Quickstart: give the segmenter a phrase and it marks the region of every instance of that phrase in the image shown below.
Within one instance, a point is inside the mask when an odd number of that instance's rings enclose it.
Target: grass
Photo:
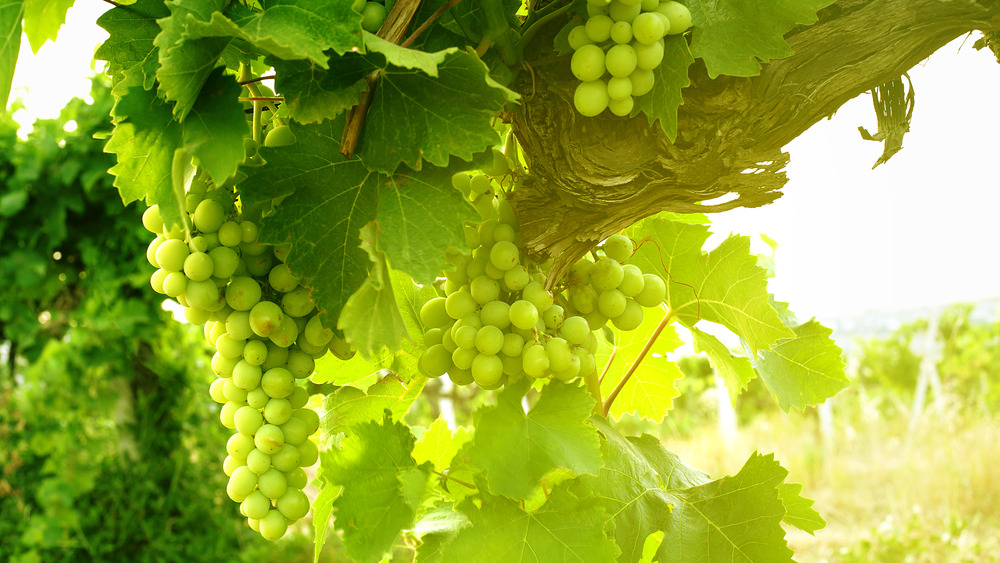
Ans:
[[[797,561],[842,563],[869,562],[961,562],[1000,561],[1000,421],[992,417],[970,417],[957,405],[946,405],[924,415],[910,434],[905,413],[882,414],[859,393],[841,396],[834,407],[835,432],[824,440],[815,412],[763,415],[739,430],[739,438],[727,447],[714,427],[700,429],[684,440],[664,439],[666,445],[689,463],[716,476],[736,473],[754,450],[774,454],[790,472],[788,481],[804,483],[803,495],[816,500],[815,507],[829,523],[814,536],[791,528],[787,536]]]

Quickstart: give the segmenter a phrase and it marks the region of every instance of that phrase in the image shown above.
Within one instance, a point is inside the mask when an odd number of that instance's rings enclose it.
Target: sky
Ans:
[[[785,148],[791,155],[784,195],[771,205],[753,209],[740,209],[712,215],[715,235],[709,242],[709,248],[731,233],[754,237],[754,250],[766,253],[769,249],[755,234],[764,233],[778,241],[777,274],[769,286],[778,299],[789,302],[800,318],[854,315],[873,310],[899,310],[1000,297],[1000,261],[997,256],[1000,223],[995,216],[1000,206],[999,139],[1000,123],[1000,65],[988,50],[976,51],[971,47],[979,33],[955,40],[909,72],[916,94],[911,130],[904,138],[902,150],[874,171],[871,167],[882,152],[882,144],[862,140],[857,128],[877,129],[870,96],[864,93],[841,107],[832,118],[819,122]],[[71,97],[88,95],[93,50],[107,35],[93,21],[110,6],[96,0],[71,7],[58,43],[46,43],[34,57],[24,39],[14,79],[14,93],[26,94],[27,111],[14,116],[24,125],[33,117],[53,118]]]

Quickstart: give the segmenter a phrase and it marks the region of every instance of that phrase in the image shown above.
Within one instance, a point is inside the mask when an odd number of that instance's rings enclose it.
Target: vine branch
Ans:
[[[657,338],[673,318],[673,310],[668,310],[638,355],[635,361],[629,368],[615,388],[609,395],[603,405],[603,416],[607,417],[613,403],[622,390],[652,347]]]

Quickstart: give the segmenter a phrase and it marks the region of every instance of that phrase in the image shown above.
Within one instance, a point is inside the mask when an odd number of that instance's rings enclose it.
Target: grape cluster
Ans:
[[[595,373],[598,333],[609,321],[621,330],[634,330],[643,322],[643,307],[657,307],[663,302],[667,286],[656,273],[643,273],[638,266],[625,263],[634,252],[633,241],[622,235],[614,235],[593,253],[597,260],[580,259],[565,278],[554,284],[555,293],[546,289],[547,271],[525,256],[514,209],[486,175],[458,174],[453,177],[453,184],[476,201],[484,220],[477,226],[466,226],[466,244],[469,252],[450,251],[446,258],[453,268],[445,271],[444,295],[428,300],[420,310],[426,348],[419,361],[419,369],[430,378],[448,374],[453,384],[466,385],[474,382],[482,389],[494,389],[525,376],[533,378],[553,377],[566,382]],[[492,214],[486,213],[484,198],[493,206]]]
[[[344,343],[322,324],[309,297],[309,289],[300,285],[284,263],[289,246],[268,246],[257,242],[257,224],[240,218],[232,191],[210,188],[206,181],[196,179],[187,193],[185,204],[189,227],[166,230],[158,207],[152,205],[143,215],[143,225],[157,236],[148,247],[147,259],[157,269],[150,279],[153,290],[176,299],[184,308],[184,315],[191,323],[204,324],[204,335],[216,350],[210,365],[217,377],[208,389],[213,400],[221,404],[220,418],[223,426],[236,431],[228,441],[223,469],[230,478],[226,493],[237,503],[252,528],[271,541],[283,536],[289,523],[306,516],[311,505],[303,490],[307,483],[306,468],[318,461],[317,445],[308,438],[319,429],[319,416],[307,406],[308,392],[295,381],[308,377],[314,370],[315,360]]]
[[[571,29],[568,36],[569,44],[574,50],[571,60],[571,71],[581,82],[574,93],[574,105],[582,115],[590,117],[598,115],[608,108],[616,116],[629,116],[634,106],[634,98],[649,93],[655,84],[654,70],[661,65],[664,54],[664,36],[681,34],[691,26],[691,14],[683,4],[670,0],[589,0],[587,6],[588,18],[585,23]]]

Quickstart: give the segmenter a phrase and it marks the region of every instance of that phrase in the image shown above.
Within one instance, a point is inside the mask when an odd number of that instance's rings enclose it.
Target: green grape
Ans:
[[[167,239],[161,235],[152,240],[147,248],[146,253],[147,262],[155,268],[159,268],[160,266],[155,257],[155,253],[160,244]]]
[[[270,334],[268,338],[272,342],[283,348],[290,348],[298,338],[300,317],[293,317],[285,315],[280,328]]]
[[[154,234],[158,234],[162,232],[164,228],[164,223],[157,205],[153,205],[145,210],[142,217],[142,221],[144,228]]]
[[[274,255],[277,259],[283,263],[286,262],[287,257],[291,249],[291,243],[286,243],[273,247],[273,251]]]
[[[644,69],[638,66],[628,78],[632,85],[632,96],[636,97],[644,95],[651,91],[655,83],[655,76],[652,70]],[[637,56],[637,61],[639,60]]]
[[[471,313],[475,312],[478,307],[478,303],[468,291],[459,291],[447,296],[445,305],[448,316],[456,320],[460,319]]]
[[[457,343],[454,341],[453,334],[451,328],[455,328],[455,325],[452,325],[452,327],[442,333],[442,340],[441,345],[447,352],[449,354],[453,353],[458,347]]]
[[[570,355],[569,363],[566,369],[557,371],[553,370],[553,377],[565,382],[571,381],[579,375],[581,370],[581,361],[577,355]]]
[[[294,521],[302,518],[308,513],[310,506],[308,498],[301,490],[294,488],[289,488],[275,503],[277,509],[289,520]]]
[[[475,339],[475,345],[479,352],[486,355],[496,355],[502,347],[504,342],[504,337],[503,332],[498,328],[487,324],[478,330]]]
[[[189,246],[197,252],[207,253],[209,249],[209,241],[203,236],[194,236],[191,240]],[[213,269],[214,271],[214,264]]]
[[[631,22],[641,13],[641,5],[637,4],[631,4],[617,0],[609,4],[609,16],[616,22]]]
[[[494,245],[501,242],[506,242],[515,243],[517,239],[518,234],[513,225],[504,222],[497,224],[493,232],[494,241]],[[503,200],[508,208],[510,203]],[[517,245],[514,244],[514,250],[517,250]]]
[[[243,502],[242,509],[248,518],[259,519],[265,517],[271,508],[271,500],[258,491],[253,491]]]
[[[478,329],[472,326],[457,326],[452,334],[452,338],[459,349],[471,349],[475,348],[476,336]]]
[[[598,301],[598,309],[600,313],[610,318],[614,318],[621,314],[625,311],[627,300],[626,296],[620,291],[616,289],[604,290],[599,296]]]
[[[585,45],[592,44],[592,42],[587,35],[585,27],[582,25],[578,25],[571,29],[567,37],[569,44],[572,49],[576,50]],[[158,230],[153,232],[159,232]]]
[[[446,310],[446,298],[442,297],[436,297],[425,302],[421,308],[420,313],[421,322],[425,328],[429,328],[440,327],[452,322],[455,317],[451,317]]]
[[[190,193],[185,196],[184,204],[184,208],[186,213],[193,214],[196,209],[198,204],[200,204],[203,199],[204,194]]]
[[[458,172],[453,174],[451,180],[452,186],[463,194],[468,195],[470,191],[471,177],[467,172]]]
[[[371,1],[366,2],[362,15],[362,20],[361,24],[363,29],[371,33],[377,33],[382,26],[386,18],[387,12],[385,6],[377,2]]]
[[[671,35],[675,35],[683,33],[691,27],[692,17],[688,8],[682,4],[676,1],[663,1],[655,10],[660,13],[665,15],[669,20],[670,24],[667,34]]]
[[[220,322],[213,324],[210,331],[209,342],[214,346],[216,341],[222,334],[226,334],[225,326],[224,322]]]
[[[210,319],[211,313],[200,309],[196,309],[189,306],[184,308],[184,315],[187,321],[196,325],[202,325]]]
[[[257,449],[264,453],[271,455],[279,451],[284,443],[284,438],[283,434],[278,426],[270,424],[263,424],[257,431],[254,436],[254,442]]]
[[[581,347],[574,348],[574,355],[578,357],[580,365],[579,374],[582,377],[586,377],[591,374],[596,370],[596,359],[592,353]]]
[[[466,267],[466,275],[469,280],[473,279],[479,276],[484,275],[487,262],[484,258],[478,260],[474,259],[469,261]]]
[[[210,385],[209,390],[210,397],[217,403],[222,404],[226,403],[228,399],[225,396],[223,392],[223,387],[229,378],[221,377],[217,377]]]
[[[621,330],[626,331],[634,330],[641,325],[643,318],[643,313],[642,306],[632,299],[627,299],[624,311],[618,316],[612,318],[612,323]]]
[[[267,355],[265,361],[261,366],[262,370],[266,371],[270,369],[284,366],[290,353],[289,348],[283,348],[272,342],[267,342]]]
[[[329,344],[333,337],[333,331],[323,326],[318,315],[310,318],[306,325],[303,335],[308,342],[315,346],[325,347]]]
[[[490,386],[498,382],[503,374],[503,365],[501,360],[495,355],[481,354],[477,355],[472,364],[471,369],[472,374],[475,381],[479,386]]]
[[[565,339],[556,337],[549,340],[544,346],[545,351],[550,363],[550,369],[555,372],[563,371],[569,368],[572,356],[571,348]]]
[[[452,352],[452,363],[457,369],[467,370],[471,368],[472,362],[479,353],[475,346],[471,348],[459,348]]]
[[[288,400],[293,410],[305,407],[309,400],[309,394],[307,390],[301,386],[297,386]]]
[[[287,489],[287,480],[282,472],[273,467],[273,453],[272,456],[272,467],[258,477],[258,490],[268,498],[274,500],[281,497]],[[280,451],[279,446],[275,451]]]
[[[227,485],[227,494],[234,502],[243,502],[254,490],[258,483],[258,476],[245,466],[240,466],[233,471]]]
[[[286,443],[279,451],[271,456],[271,461],[272,467],[280,471],[285,472],[290,471],[298,467],[300,456],[300,451],[296,446]]]
[[[602,247],[606,256],[619,262],[623,263],[629,259],[634,251],[634,246],[631,240],[626,235],[615,234],[605,240]]]
[[[565,316],[565,312],[563,307],[558,305],[552,305],[542,313],[541,317],[547,329],[554,330],[558,330],[563,324]]]
[[[509,313],[511,323],[516,327],[524,330],[528,330],[534,327],[539,318],[538,311],[535,305],[529,301],[525,300],[518,300],[510,306]]]
[[[451,353],[442,345],[435,345],[426,349],[420,358],[419,365],[423,372],[432,377],[438,377],[446,373],[451,366]]]
[[[248,454],[246,462],[247,467],[255,474],[260,475],[269,470],[271,466],[271,456],[255,448],[255,449]]]
[[[612,77],[608,82],[609,106],[612,101],[620,100],[630,97],[632,90],[632,83],[629,78],[619,77]]]
[[[300,467],[295,469],[290,472],[286,473],[286,479],[288,488],[300,490],[304,489],[308,483],[308,476],[304,470]]]
[[[575,263],[571,268],[569,276],[569,281],[570,285],[589,284],[591,277],[591,273],[594,263],[590,260],[586,258],[582,258]]]
[[[269,301],[260,301],[252,307],[249,313],[248,319],[250,327],[254,334],[263,337],[268,337],[277,330],[281,328],[285,318],[283,311],[276,303]]]
[[[606,83],[602,80],[596,80],[588,82],[581,82],[577,87],[574,93],[574,106],[581,115],[588,117],[593,117],[598,115],[607,108],[609,100]]]
[[[292,374],[295,379],[303,379],[311,375],[315,368],[315,360],[309,355],[299,349],[291,349],[285,366]]]
[[[481,305],[493,301],[497,299],[499,295],[500,289],[499,283],[495,280],[487,276],[480,276],[472,280],[470,287],[470,294],[477,304]]]
[[[575,286],[569,289],[569,300],[574,309],[580,313],[585,314],[594,311],[597,305],[598,296],[596,290],[589,284],[585,285]]]
[[[315,443],[310,440],[307,440],[299,445],[298,448],[300,457],[299,464],[302,467],[310,467],[318,461],[319,455],[318,449]]]
[[[221,377],[231,377],[236,366],[239,360],[237,359],[227,359],[218,354],[215,354],[212,359],[211,364],[212,369],[215,374]]]
[[[295,143],[296,139],[289,126],[287,125],[279,125],[270,129],[267,133],[264,140],[264,146],[271,148],[291,145]]]
[[[315,306],[309,298],[309,289],[301,286],[283,295],[281,299],[281,306],[285,313],[293,317],[302,317],[307,315],[314,310]]]
[[[489,192],[491,187],[491,182],[488,176],[480,174],[470,178],[470,197],[477,198]]]
[[[247,522],[249,527],[255,532],[259,532],[260,528],[260,519],[247,518]]]
[[[261,378],[260,385],[270,398],[285,398],[291,395],[296,385],[294,377],[289,370],[278,367],[267,370]]]
[[[635,49],[630,45],[614,45],[608,51],[606,55],[605,62],[608,72],[615,77],[626,77],[633,72],[637,64],[637,57]]]
[[[319,415],[311,409],[299,409],[293,412],[293,416],[306,422],[308,428],[307,435],[311,435],[316,432],[319,426]]]
[[[190,252],[184,241],[180,239],[168,239],[161,242],[157,247],[155,253],[155,258],[160,268],[169,272],[182,272],[184,263]]]
[[[235,277],[226,288],[225,295],[226,301],[228,305],[237,311],[249,311],[261,300],[261,290],[260,286],[256,281],[249,277]]]
[[[617,288],[624,276],[624,272],[618,261],[611,258],[601,258],[595,262],[591,274],[591,285],[598,290],[607,290]]]
[[[186,289],[188,279],[182,272],[169,272],[163,280],[163,293],[170,297],[176,297],[184,293]]]
[[[523,351],[524,344],[524,340],[520,335],[512,333],[504,333],[504,339],[501,351],[505,356],[513,358],[517,357],[519,358]]]
[[[602,77],[605,70],[605,53],[598,45],[583,45],[572,54],[571,61],[571,71],[576,78],[582,81],[593,81]]]
[[[225,321],[225,325],[226,333],[232,338],[238,340],[247,340],[253,336],[253,331],[250,324],[250,312],[246,311],[234,311],[228,315]]]
[[[266,405],[270,398],[262,388],[259,386],[247,392],[246,399],[247,404],[257,409],[263,409]]]
[[[635,68],[652,71],[659,67],[663,59],[664,53],[664,44],[662,40],[649,44],[645,44],[637,42],[633,43],[632,47],[634,50],[636,62]],[[634,86],[633,90],[636,90]]]
[[[239,460],[227,455],[223,462],[223,470],[227,476],[231,476],[237,468],[247,465],[245,460]]]
[[[240,433],[236,433],[231,436],[227,442],[227,453],[235,459],[245,460],[247,456],[254,448],[254,439],[252,435]]]
[[[217,338],[215,343],[218,353],[225,358],[229,359],[242,357],[246,341],[242,340],[236,340],[224,333]]]
[[[265,406],[263,412],[263,418],[270,424],[278,426],[282,425],[290,419],[293,410],[290,403],[287,399],[275,399],[271,398]]]
[[[214,270],[214,265],[209,255],[203,252],[197,252],[189,254],[184,262],[183,267],[184,274],[193,281],[203,281],[207,280],[211,277]]]
[[[633,36],[632,25],[626,21],[619,21],[614,23],[610,31],[610,37],[613,42],[617,44],[627,44],[632,40]]]
[[[485,266],[485,274],[492,279],[498,281],[503,279],[504,275],[504,270],[497,269],[491,262],[487,262]]]
[[[649,45],[660,41],[669,30],[669,26],[665,27],[661,18],[657,15],[652,13],[646,12],[636,16],[632,23],[633,33],[636,40],[641,43]]]
[[[262,377],[262,370],[260,366],[255,366],[244,360],[239,360],[234,367],[232,371],[233,382],[240,388],[249,391],[260,385]]]
[[[457,386],[465,386],[471,384],[474,380],[474,379],[470,370],[464,370],[456,367],[449,370],[448,373],[449,378],[452,383]]]
[[[429,347],[436,344],[440,344],[442,342],[442,338],[443,332],[441,328],[431,328],[424,332],[423,339],[424,347]]]
[[[623,271],[624,275],[622,280],[617,289],[628,297],[634,297],[640,293],[644,285],[644,278],[640,268],[632,264],[623,264]]]
[[[264,418],[256,408],[247,405],[239,408],[236,412],[234,418],[236,429],[242,435],[252,436],[260,427],[263,424]]]
[[[197,207],[194,213],[194,224],[197,230],[203,233],[213,233],[218,231],[225,219],[225,210],[219,202],[211,199],[204,199]]]
[[[599,0],[596,2],[587,2],[587,13],[589,18],[599,15],[607,15],[609,10],[608,5],[611,2],[604,2],[603,0]]]
[[[213,271],[212,276],[216,278],[227,279],[233,276],[236,271],[240,261],[238,254],[230,248],[219,246],[208,251],[208,256],[212,259],[213,265]]]
[[[524,346],[522,353],[522,366],[525,373],[534,378],[538,378],[542,377],[548,372],[550,365],[550,361],[543,346],[537,343]]]
[[[655,10],[659,4],[659,0],[641,0],[641,6],[643,11],[647,12]]]
[[[537,310],[542,312],[551,307],[554,301],[553,295],[544,288],[543,284],[533,280],[524,289],[522,293],[523,299],[527,300],[534,304]]]
[[[604,15],[593,15],[585,22],[585,31],[588,38],[595,43],[602,43],[610,38],[610,32],[614,22],[611,17]]]
[[[609,317],[597,310],[591,312],[583,315],[589,326],[592,331],[597,330],[605,326],[605,324],[609,321]]]
[[[666,287],[664,281],[659,275],[653,274],[643,274],[644,285],[640,293],[634,296],[635,301],[644,307],[654,307],[662,303],[666,295]]]
[[[252,256],[245,260],[247,271],[255,277],[263,277],[267,276],[271,269],[273,262],[273,257],[270,253],[266,253],[259,256]]]
[[[219,227],[218,232],[219,242],[226,247],[238,247],[243,241],[243,234],[239,224],[234,221],[226,221]]]
[[[480,315],[481,320],[484,325],[491,325],[500,329],[504,329],[510,326],[510,320],[509,311],[510,307],[506,302],[500,301],[493,301],[483,305]]]
[[[499,240],[494,245],[490,251],[490,262],[497,268],[502,271],[507,271],[518,265],[519,259],[519,251],[516,245],[510,241],[504,240]]]
[[[560,335],[570,343],[578,345],[583,344],[587,339],[590,333],[590,329],[585,319],[580,316],[571,316],[565,319],[560,329]]]
[[[257,241],[259,230],[258,226],[253,221],[241,221],[240,226],[242,233],[242,241],[245,243],[251,243]]]
[[[517,265],[512,268],[504,272],[503,282],[510,291],[519,291],[525,288],[530,281],[530,276],[526,268],[521,265]]]
[[[299,445],[308,438],[306,423],[300,419],[293,416],[280,426],[284,435],[286,443],[294,445]]]
[[[229,429],[235,429],[234,415],[237,409],[243,405],[232,401],[227,401],[220,410],[220,421],[222,425]]]

